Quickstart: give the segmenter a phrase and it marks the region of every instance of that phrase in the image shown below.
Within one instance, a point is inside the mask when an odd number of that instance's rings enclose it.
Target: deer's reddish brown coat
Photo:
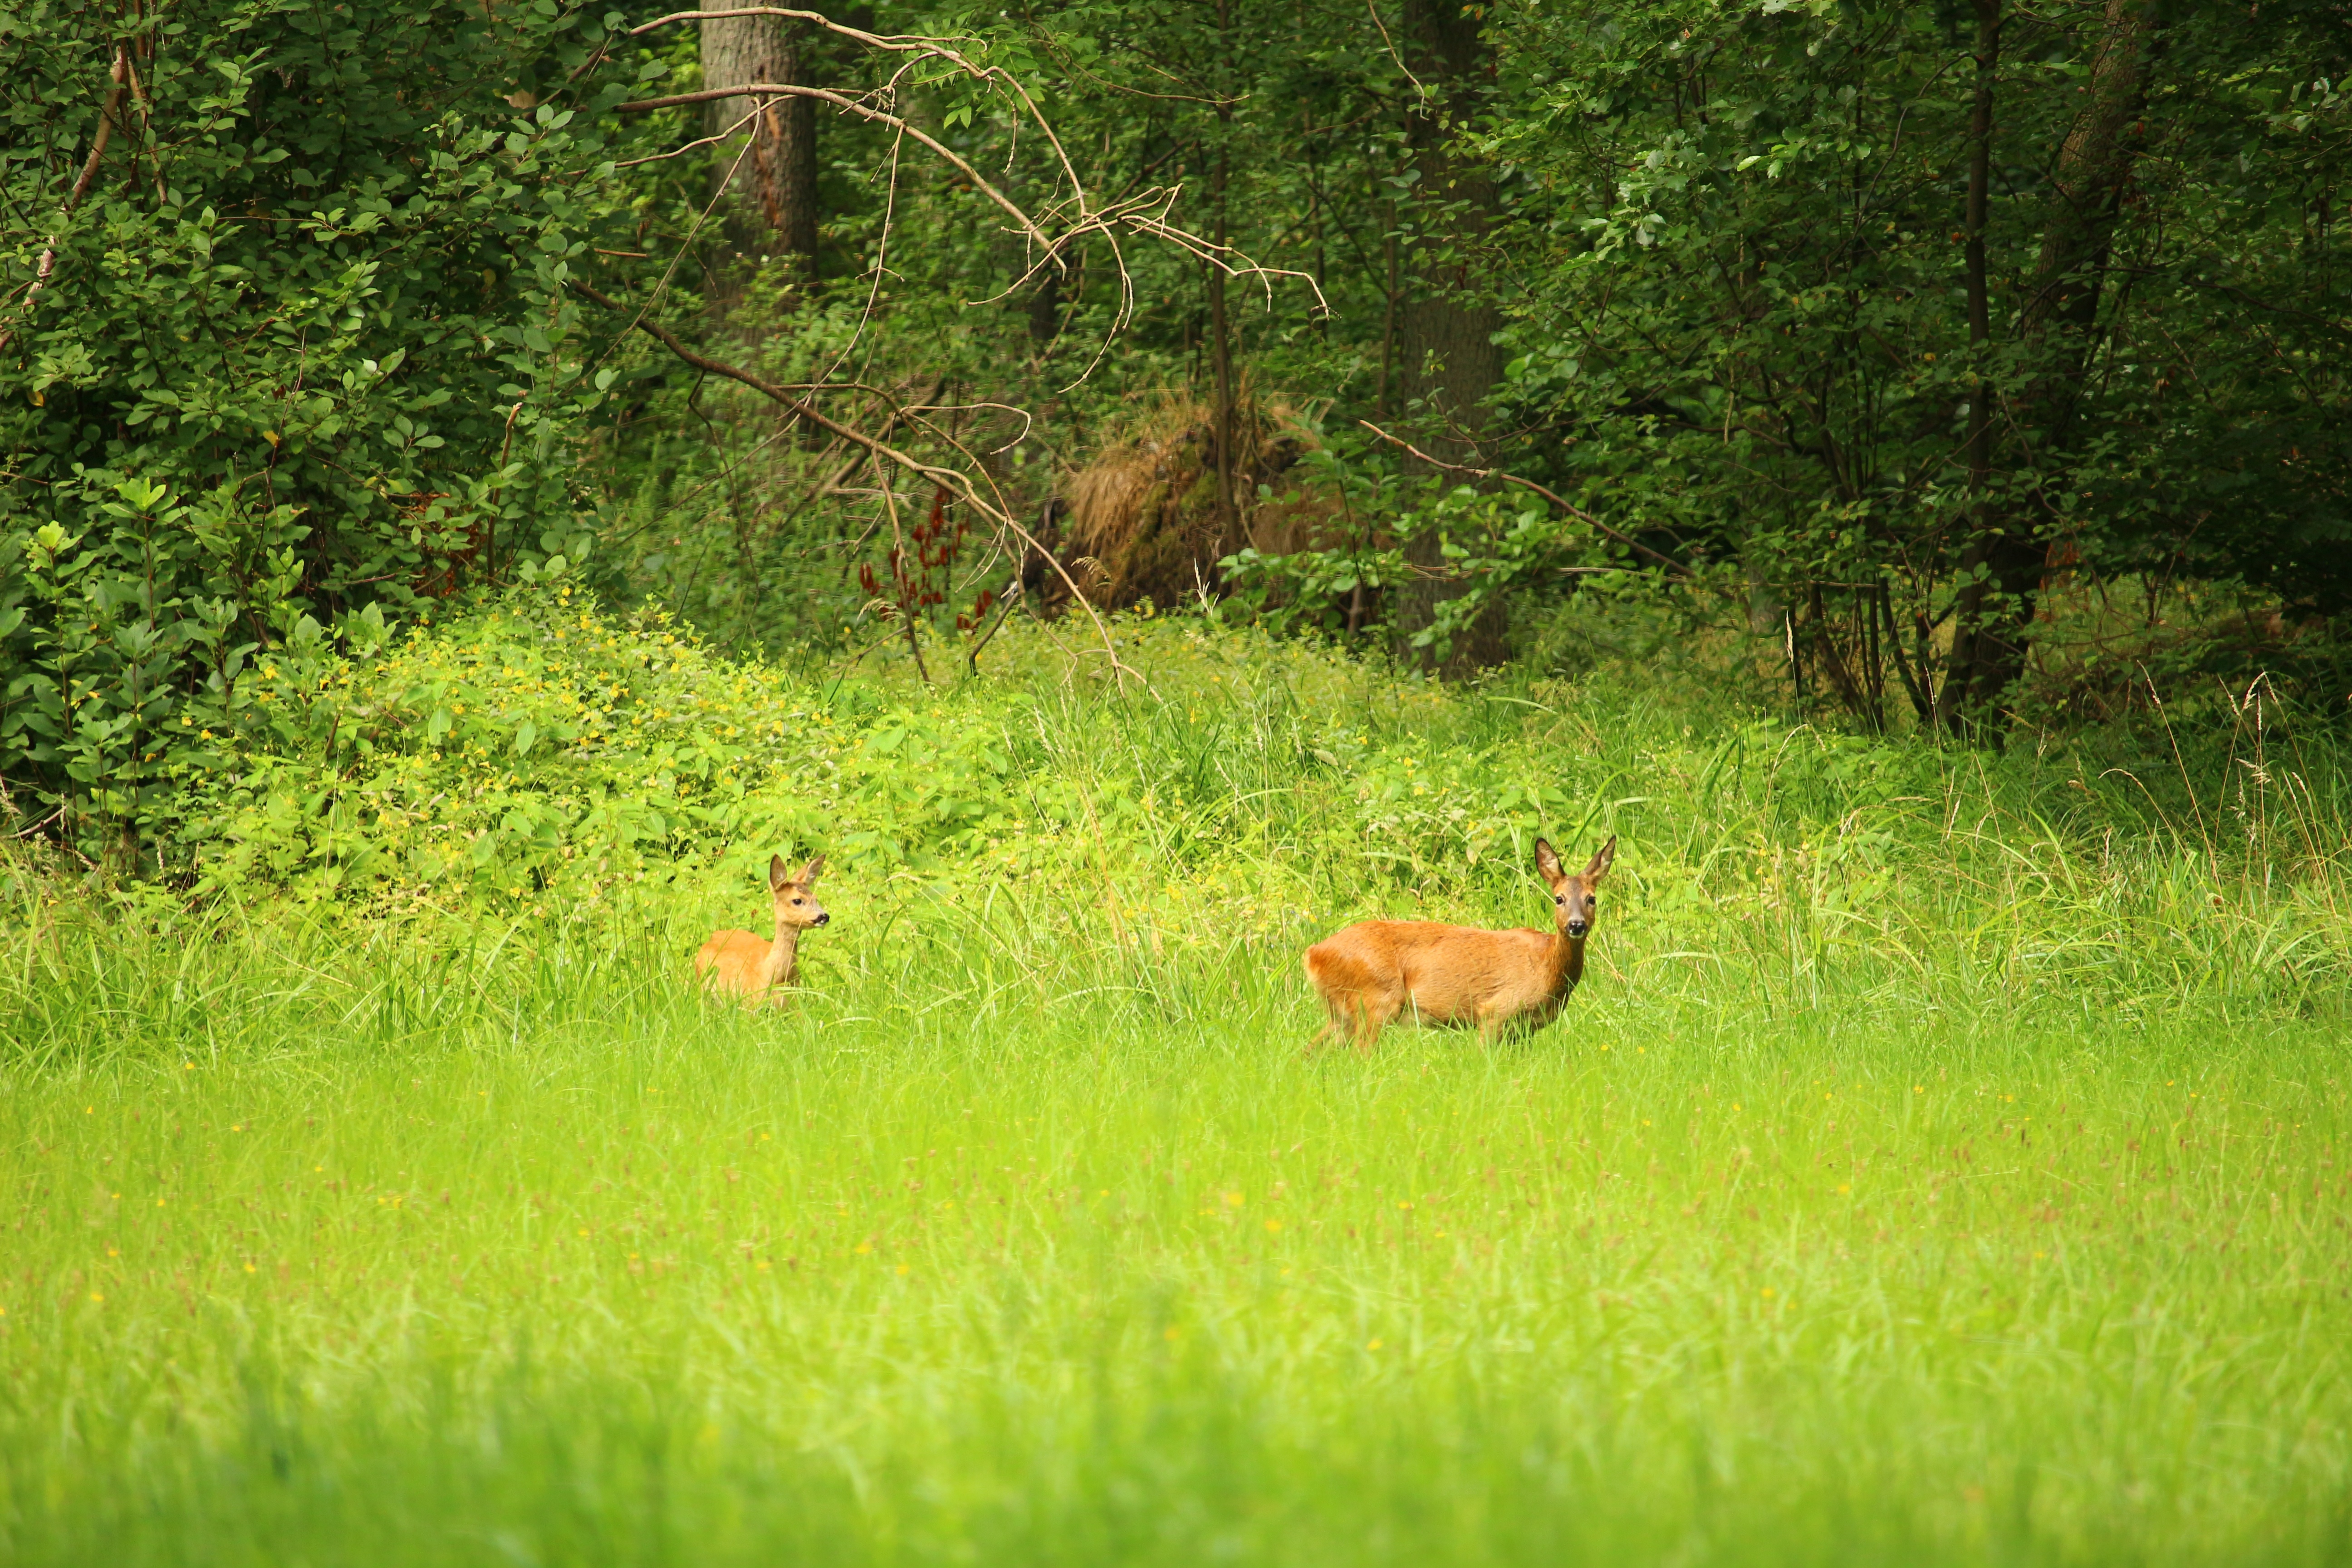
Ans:
[[[1425,921],[1370,921],[1347,927],[1307,951],[1304,965],[1329,1016],[1324,1035],[1334,1039],[1351,1033],[1359,1049],[1369,1050],[1385,1026],[1409,1008],[1414,1022],[1475,1026],[1490,1039],[1508,1025],[1539,1028],[1552,1021],[1582,977],[1586,944],[1597,918],[1597,888],[1614,858],[1612,836],[1580,873],[1567,874],[1548,841],[1536,841],[1536,867],[1555,897],[1556,934],[1525,929],[1499,931]]]
[[[769,880],[774,908],[775,935],[772,942],[741,929],[716,931],[698,952],[696,962],[697,973],[714,988],[738,994],[750,1007],[782,1003],[782,992],[798,984],[797,948],[801,931],[827,923],[829,915],[814,898],[814,886],[824,863],[821,855],[811,859],[797,875],[788,875],[781,857],[772,856]]]

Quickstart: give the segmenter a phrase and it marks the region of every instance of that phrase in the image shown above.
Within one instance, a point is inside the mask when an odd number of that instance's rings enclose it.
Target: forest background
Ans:
[[[530,0],[25,0],[0,12],[0,1559],[17,1563],[2340,1563],[2352,1559],[2352,521],[2347,517],[2344,4],[1257,1],[686,15]],[[1575,856],[1617,839],[1588,978],[1550,1029],[1492,1043],[1417,1029],[1315,1056],[1300,949],[1368,915],[1540,925],[1535,835]],[[776,852],[828,864],[789,1005],[747,1013],[698,994],[689,959],[715,927],[761,923]]]
[[[583,5],[201,3],[18,7],[2,23],[0,321],[0,769],[21,824],[148,871],[191,865],[185,786],[224,767],[231,737],[270,729],[255,661],[372,647],[404,624],[552,574],[617,603],[657,597],[724,648],[820,661],[908,658],[929,681],[964,665],[1003,616],[1193,602],[1459,673],[1514,658],[1561,673],[1611,656],[1691,662],[1760,700],[1872,731],[1929,731],[1976,740],[2241,695],[2255,673],[2338,718],[2352,536],[2345,504],[2345,10],[2335,4],[1697,4],[1063,6],[679,18]]]

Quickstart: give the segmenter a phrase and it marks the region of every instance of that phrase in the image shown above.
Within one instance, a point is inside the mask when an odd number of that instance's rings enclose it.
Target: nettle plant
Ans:
[[[565,280],[620,204],[594,111],[660,66],[596,71],[592,98],[568,86],[609,42],[619,16],[551,3],[491,7],[435,0],[381,0],[330,9],[272,0],[200,0],[145,13],[94,7],[20,12],[0,47],[0,769],[19,814],[53,822],[68,843],[132,869],[149,854],[174,782],[210,764],[217,741],[250,717],[238,676],[258,654],[310,658],[334,638],[372,638],[401,614],[585,549],[595,519],[577,478],[576,446],[613,374],[593,368]]]

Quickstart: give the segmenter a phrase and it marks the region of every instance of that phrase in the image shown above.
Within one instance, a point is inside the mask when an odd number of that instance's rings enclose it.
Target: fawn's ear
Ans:
[[[1597,882],[1609,869],[1612,863],[1617,841],[1613,834],[1595,854],[1582,875],[1588,884]]]
[[[813,889],[824,867],[824,857],[821,854],[810,858],[795,879],[805,889]]]
[[[1555,883],[1561,879],[1565,874],[1558,855],[1547,840],[1539,837],[1535,844],[1536,863],[1539,873],[1547,881]]]
[[[772,854],[768,880],[772,891],[780,891],[790,883],[791,879],[781,856]]]

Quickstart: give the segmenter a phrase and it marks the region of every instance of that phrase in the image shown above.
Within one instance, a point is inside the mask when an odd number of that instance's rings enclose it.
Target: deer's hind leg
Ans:
[[[1334,1043],[1347,1037],[1349,1014],[1349,1001],[1346,997],[1326,994],[1321,996],[1326,1013],[1325,1024],[1313,1034],[1307,1048],[1309,1055],[1318,1047],[1328,1042]]]
[[[1403,1005],[1403,995],[1369,987],[1353,997],[1354,1026],[1352,1044],[1360,1053],[1369,1055],[1387,1025],[1394,1019]]]

